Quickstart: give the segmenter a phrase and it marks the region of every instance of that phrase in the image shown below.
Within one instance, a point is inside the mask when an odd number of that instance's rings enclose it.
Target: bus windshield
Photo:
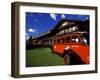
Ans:
[[[83,33],[82,36],[82,43],[86,45],[89,45],[89,34],[87,33]]]

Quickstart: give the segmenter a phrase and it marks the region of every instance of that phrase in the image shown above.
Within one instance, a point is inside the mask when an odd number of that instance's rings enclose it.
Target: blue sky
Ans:
[[[89,16],[88,15],[84,15],[76,14],[78,15],[70,14],[61,14],[47,13],[40,13],[26,12],[26,39],[27,39],[31,36],[36,37],[40,35],[40,34],[49,30],[55,27],[55,26],[61,19],[72,20],[79,20],[84,21],[89,19]]]

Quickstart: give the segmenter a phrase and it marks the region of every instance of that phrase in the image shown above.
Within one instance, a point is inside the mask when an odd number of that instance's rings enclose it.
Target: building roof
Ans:
[[[68,26],[67,21],[69,23],[82,23],[84,21],[75,20],[71,20],[61,19],[56,25],[53,29],[54,31],[60,27],[65,23],[65,26]],[[74,25],[75,24],[73,24],[73,25]]]

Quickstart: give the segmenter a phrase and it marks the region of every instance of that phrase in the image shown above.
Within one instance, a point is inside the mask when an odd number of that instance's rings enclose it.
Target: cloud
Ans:
[[[25,36],[28,36],[28,33],[26,33]]]
[[[30,37],[27,32],[25,35],[26,40],[28,40]]]
[[[78,15],[78,18],[82,20],[89,20],[89,16]]]
[[[37,31],[37,29],[35,29],[29,28],[28,31],[32,33],[38,32]]]
[[[63,13],[61,16],[61,18],[65,18],[66,17]]]
[[[56,20],[56,14],[51,13],[50,16],[53,20]]]

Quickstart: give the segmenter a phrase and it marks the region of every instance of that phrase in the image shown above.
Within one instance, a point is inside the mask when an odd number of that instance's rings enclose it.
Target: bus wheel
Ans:
[[[65,54],[64,57],[64,62],[67,66],[68,65],[71,63],[70,60],[70,55],[69,54]]]

